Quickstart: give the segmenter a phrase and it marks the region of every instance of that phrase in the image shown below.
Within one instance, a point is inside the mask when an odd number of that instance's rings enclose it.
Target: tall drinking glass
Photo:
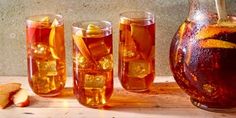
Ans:
[[[137,92],[147,91],[152,83],[154,79],[155,73],[155,25],[154,16],[152,13],[143,11],[129,11],[120,14],[120,31],[119,54],[119,73],[119,78],[123,87],[127,90]]]
[[[73,69],[74,89],[74,93],[79,102],[84,105],[90,107],[103,107],[107,102],[112,94],[113,88],[113,64],[112,41],[112,27],[110,22],[106,21],[100,21],[84,21],[78,22],[73,24],[72,28],[73,48]]]
[[[41,96],[54,96],[59,94],[64,87],[66,79],[66,68],[65,57],[64,34],[64,27],[63,20],[61,15],[52,15],[47,14],[41,15],[31,16],[27,18],[26,23],[26,43],[27,51],[28,73],[28,80],[33,91],[37,94]]]

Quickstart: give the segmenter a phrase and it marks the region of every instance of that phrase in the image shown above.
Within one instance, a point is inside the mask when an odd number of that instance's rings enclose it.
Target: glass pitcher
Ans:
[[[189,0],[190,8],[189,15],[183,24],[179,28],[172,40],[169,59],[170,59],[170,66],[174,77],[179,86],[191,97],[191,102],[196,106],[203,109],[208,110],[224,110],[227,108],[234,108],[236,105],[236,15],[235,17],[236,9],[234,11],[233,8],[236,4],[236,2],[228,0],[225,1],[226,5],[227,13],[226,17],[222,20],[219,16],[221,15],[215,0]]]

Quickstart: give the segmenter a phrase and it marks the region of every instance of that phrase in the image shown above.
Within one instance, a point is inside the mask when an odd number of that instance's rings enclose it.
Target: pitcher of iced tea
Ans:
[[[236,14],[232,12],[232,8],[236,5],[236,2],[228,0],[189,0],[190,8],[189,15],[183,24],[179,28],[172,41],[170,49],[170,66],[174,77],[179,86],[191,97],[191,102],[196,106],[203,109],[208,110],[214,110],[212,111],[229,109],[231,110],[236,107],[236,18]]]

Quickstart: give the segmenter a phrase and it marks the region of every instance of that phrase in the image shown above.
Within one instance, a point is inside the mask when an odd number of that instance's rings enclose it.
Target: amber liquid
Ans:
[[[83,37],[79,38],[73,37],[73,69],[74,89],[74,93],[76,97],[79,101],[82,104],[89,107],[103,107],[107,102],[112,94],[113,90],[113,66],[112,43],[112,35],[110,34],[111,35],[100,37]]]
[[[204,109],[219,108],[230,108],[236,106],[236,83],[235,85],[236,79],[236,29],[235,20],[233,24],[229,25],[209,24],[199,24],[192,22],[186,21],[180,28],[176,34],[172,42],[170,52],[170,62],[172,71],[176,80],[180,87],[186,91],[191,97],[193,104],[199,107]]]
[[[51,23],[46,25],[45,24],[35,23],[36,24],[27,25],[26,29],[27,37],[27,51],[28,73],[28,79],[31,87],[35,93],[41,96],[54,96],[60,93],[60,92],[64,87],[66,79],[66,72],[65,67],[66,69],[65,58],[64,36],[64,26],[62,25],[57,26],[53,28],[51,28]],[[50,34],[51,32],[55,32],[50,36],[55,38],[54,39],[49,39]]]
[[[154,79],[155,73],[155,24],[153,23],[146,24],[144,23],[134,23],[126,24],[120,23],[120,33],[119,54],[119,65],[118,70],[119,78],[120,80],[122,85],[126,90],[139,92],[148,90]]]

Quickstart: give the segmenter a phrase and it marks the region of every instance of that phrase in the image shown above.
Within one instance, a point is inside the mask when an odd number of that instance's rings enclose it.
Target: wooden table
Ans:
[[[195,107],[190,103],[189,98],[177,85],[174,81],[173,77],[167,76],[161,77],[157,77],[150,91],[146,93],[133,93],[125,91],[121,86],[117,77],[114,83],[115,86],[113,94],[109,102],[107,109],[98,109],[88,108],[83,106],[77,101],[73,95],[72,84],[72,78],[68,76],[66,87],[60,96],[53,98],[45,98],[35,95],[31,90],[28,84],[27,77],[18,77],[0,76],[0,83],[18,82],[22,84],[23,88],[25,88],[29,91],[30,95],[31,105],[27,107],[23,108],[14,107],[13,105],[3,110],[0,110],[0,118],[42,118],[68,118],[72,117],[81,118],[141,118],[236,118],[236,113],[220,113],[210,112],[199,109]]]

